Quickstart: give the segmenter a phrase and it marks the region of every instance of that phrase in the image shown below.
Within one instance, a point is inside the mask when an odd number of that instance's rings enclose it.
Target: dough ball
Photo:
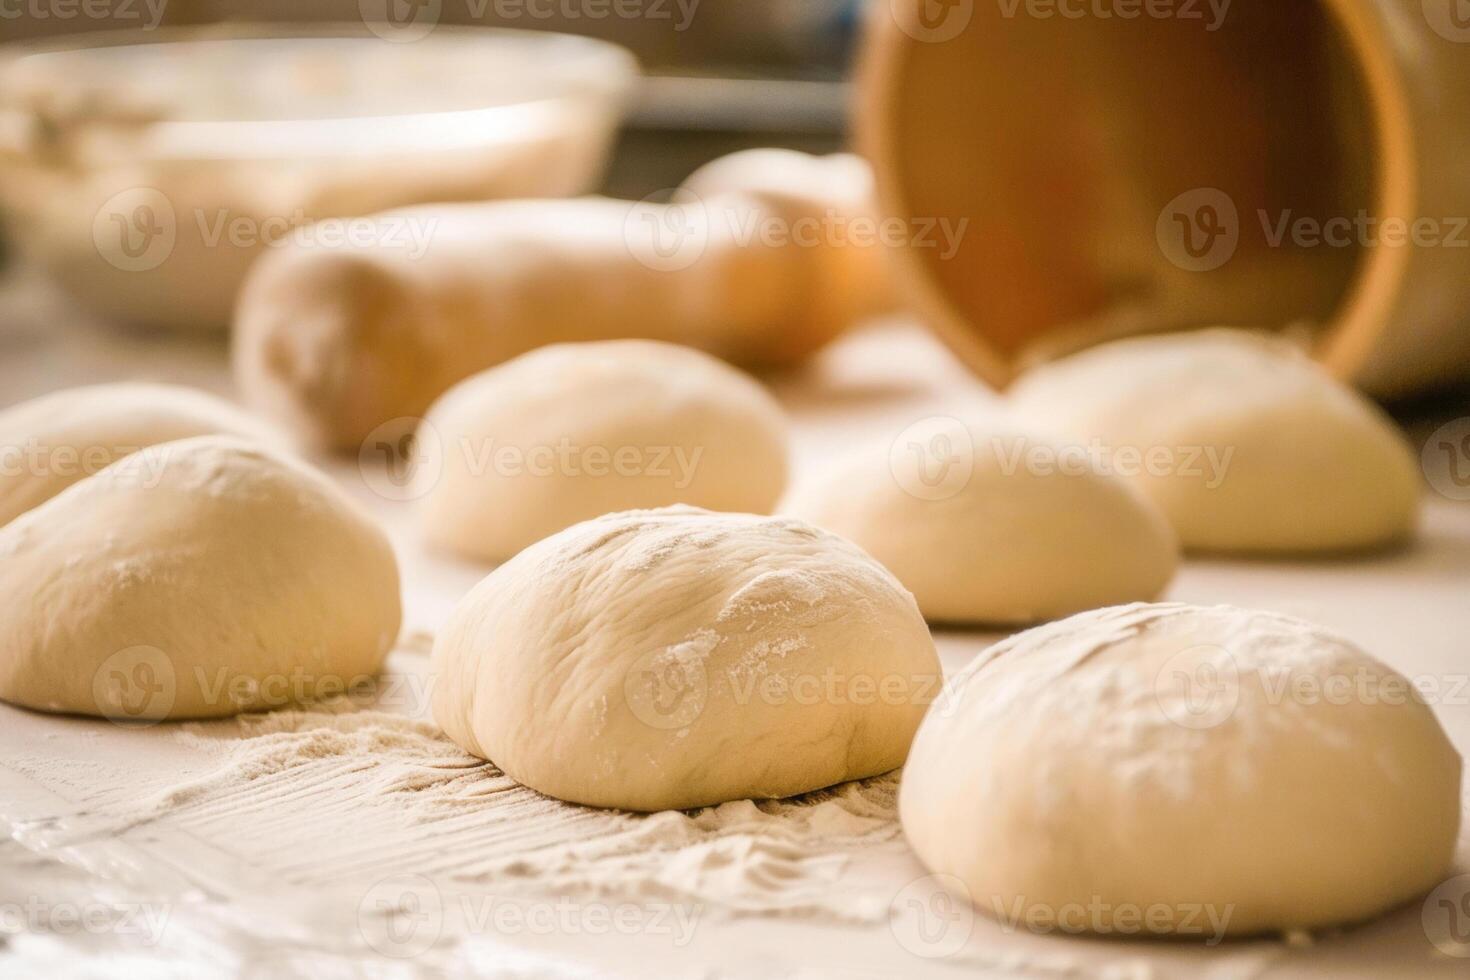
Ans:
[[[507,559],[531,543],[578,522],[607,513],[685,503],[722,511],[769,513],[784,490],[787,471],[787,439],[783,412],[760,384],[708,354],[660,342],[629,340],[547,346],[466,380],[444,395],[431,409],[420,432],[414,492],[421,497],[421,522],[426,537],[433,546],[493,562]]]
[[[1097,472],[1083,454],[1059,455],[1059,447],[1006,425],[934,417],[913,425],[896,439],[856,453],[799,488],[786,506],[790,512],[858,544],[909,587],[929,621],[1015,624],[1055,618],[1099,606],[1156,598],[1171,580],[1179,557],[1175,535],[1158,509],[1122,479]]]
[[[771,206],[796,206],[801,213],[820,214],[823,209],[838,209],[846,213],[870,215],[874,209],[875,188],[871,166],[861,157],[847,152],[820,156],[783,148],[753,148],[732,153],[706,163],[691,174],[682,185],[683,189],[706,199],[732,192],[752,196]]]
[[[433,714],[445,732],[466,750],[494,762],[513,778],[549,796],[584,804],[643,811],[690,808],[743,798],[779,798],[889,771],[902,765],[915,729],[943,681],[934,645],[912,598],[888,572],[850,543],[792,519],[716,513],[682,507],[604,515],[534,544],[490,575],[462,601],[434,646]]]
[[[1187,548],[1226,552],[1305,553],[1361,549],[1391,544],[1411,535],[1416,522],[1420,478],[1415,457],[1388,417],[1360,394],[1337,382],[1286,342],[1240,331],[1216,329],[1131,339],[1105,344],[1047,365],[1022,377],[1013,390],[1010,403],[1025,420],[1097,448],[1163,509]]]
[[[951,682],[953,702],[935,706],[919,732],[900,787],[900,812],[907,837],[930,870],[958,877],[978,911],[1036,928],[1128,934],[1167,933],[1203,939],[1280,930],[1309,929],[1365,919],[1413,898],[1441,881],[1452,861],[1460,813],[1461,761],[1434,716],[1406,679],[1345,641],[1309,624],[1278,615],[1226,607],[1137,604],[1098,610],[1025,632],[987,650]]]
[[[47,500],[79,480],[96,473],[127,454],[152,445],[201,435],[224,434],[260,440],[273,438],[269,429],[230,403],[202,391],[179,386],[147,383],[112,383],[58,391],[0,411],[0,526]]]
[[[224,716],[336,693],[376,673],[396,639],[400,623],[399,578],[387,537],[340,489],[307,467],[230,437],[208,436],[147,448],[78,483],[0,529],[0,594],[7,610],[0,634],[0,699],[26,707],[139,721]]]

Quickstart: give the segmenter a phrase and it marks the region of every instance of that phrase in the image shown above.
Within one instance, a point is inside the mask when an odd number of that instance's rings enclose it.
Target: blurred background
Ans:
[[[787,146],[812,152],[830,152],[844,146],[849,101],[845,84],[859,28],[863,0],[591,0],[582,4],[556,0],[99,0],[89,5],[96,15],[57,15],[71,5],[43,0],[12,0],[0,16],[0,41],[44,38],[101,30],[129,30],[236,23],[329,24],[358,25],[366,18],[411,17],[423,9],[444,25],[471,25],[578,34],[608,40],[630,50],[646,74],[635,92],[602,190],[612,195],[633,198],[676,185],[702,162],[747,146]]]

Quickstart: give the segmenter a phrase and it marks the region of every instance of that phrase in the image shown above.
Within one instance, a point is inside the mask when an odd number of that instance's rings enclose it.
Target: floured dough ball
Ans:
[[[0,594],[7,609],[0,636],[0,699],[26,707],[136,721],[215,717],[279,707],[307,698],[335,694],[376,674],[396,638],[400,623],[399,578],[388,539],[340,489],[309,468],[231,437],[209,436],[164,444],[140,451],[66,490],[0,529]]]
[[[1098,472],[1085,454],[1073,453],[998,421],[981,423],[938,417],[916,423],[894,440],[859,451],[801,487],[786,505],[790,512],[858,544],[892,572],[913,594],[930,621],[1005,624],[1031,623],[1105,605],[1156,598],[1171,580],[1179,557],[1176,536],[1155,506],[1120,478]]]
[[[959,878],[977,910],[1035,928],[1134,935],[1152,933],[1218,940],[1224,935],[1307,929],[1362,920],[1409,900],[1442,880],[1452,860],[1460,814],[1461,761],[1432,713],[1406,679],[1338,637],[1296,619],[1237,608],[1139,604],[1093,611],[1023,633],[987,650],[951,683],[952,702],[930,712],[915,741],[900,791],[900,815],[908,838],[929,869]]]
[[[148,383],[112,383],[61,390],[0,411],[0,526],[57,494],[72,484],[99,471],[129,453],[153,445],[201,435],[221,434],[261,440],[274,438],[268,428],[228,402],[204,392],[180,386]]]
[[[1187,548],[1228,552],[1299,553],[1351,550],[1387,545],[1408,537],[1416,524],[1420,477],[1415,457],[1388,417],[1362,396],[1338,382],[1286,342],[1240,331],[1218,329],[1114,341],[1027,373],[1012,390],[1011,404],[1025,420],[1094,447],[1164,510]]]
[[[850,543],[795,520],[674,508],[604,515],[538,542],[492,573],[464,599],[435,643],[433,712],[444,732],[470,752],[494,762],[511,777],[547,795],[583,804],[643,811],[704,806],[737,799],[784,797],[892,770],[902,765],[915,729],[943,681],[934,645],[912,598],[888,572]]]
[[[715,510],[769,513],[784,489],[787,471],[787,437],[782,409],[759,383],[708,354],[661,342],[629,340],[547,346],[470,378],[449,391],[431,409],[419,433],[415,486],[424,533],[433,546],[490,561],[506,560],[531,543],[582,520],[617,511],[685,503]]]

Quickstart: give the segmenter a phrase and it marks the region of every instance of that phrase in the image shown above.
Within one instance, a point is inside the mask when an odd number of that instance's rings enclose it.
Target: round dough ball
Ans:
[[[1128,339],[1105,344],[1042,367],[1018,380],[1010,402],[1024,420],[1086,443],[1093,441],[1164,510],[1187,548],[1223,552],[1296,553],[1343,551],[1388,545],[1410,536],[1416,523],[1420,479],[1416,458],[1387,416],[1364,397],[1328,376],[1322,369],[1284,341],[1240,331],[1217,329]]]
[[[77,481],[95,474],[123,456],[149,446],[202,435],[221,434],[265,441],[274,438],[270,429],[230,403],[202,391],[181,386],[147,383],[112,383],[61,390],[0,411],[0,526],[44,502]]]
[[[1347,642],[1307,623],[1277,615],[1228,607],[1134,604],[1089,612],[1018,635],[989,649],[953,681],[950,701],[930,712],[915,741],[900,791],[901,820],[910,841],[929,869],[958,877],[978,910],[1038,928],[1125,934],[1167,933],[1203,939],[1356,922],[1391,908],[1435,886],[1451,864],[1460,814],[1461,761],[1432,713],[1402,677]],[[1154,926],[1140,927],[1143,914],[1157,905]]]
[[[943,679],[933,642],[912,598],[890,574],[853,545],[796,520],[675,508],[604,515],[535,544],[492,573],[463,600],[434,646],[433,715],[448,735],[469,752],[492,761],[514,779],[552,797],[589,805],[645,811],[690,808],[744,798],[781,798],[900,767],[927,704],[938,695]]]
[[[762,385],[708,354],[661,342],[630,340],[546,346],[468,379],[449,391],[432,407],[419,433],[415,485],[424,535],[436,547],[490,561],[504,561],[532,543],[580,521],[611,512],[684,503],[721,511],[768,513],[784,491],[787,472],[787,442],[784,414]]]
[[[911,591],[930,622],[1031,623],[1105,605],[1156,598],[1171,580],[1178,562],[1178,543],[1170,526],[1154,505],[1120,478],[1096,472],[1083,455],[1058,458],[1059,447],[999,422],[980,423],[934,417],[911,427],[894,442],[876,445],[854,455],[797,489],[785,509],[857,544],[884,565]]]
[[[386,536],[338,487],[305,466],[230,437],[206,436],[143,449],[67,490],[0,529],[0,594],[6,607],[6,628],[0,632],[0,699],[26,707],[136,721],[224,716],[336,693],[377,673],[400,630],[400,602],[397,566]]]

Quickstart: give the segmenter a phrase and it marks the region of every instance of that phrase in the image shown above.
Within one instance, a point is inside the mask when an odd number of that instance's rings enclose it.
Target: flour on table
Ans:
[[[597,895],[604,898],[686,900],[735,913],[791,912],[867,921],[882,919],[888,895],[834,887],[856,848],[902,849],[896,814],[896,774],[850,784],[785,801],[738,801],[694,811],[639,814],[599,810],[562,803],[520,786],[493,766],[466,754],[426,721],[348,706],[348,710],[283,711],[184,726],[172,737],[214,757],[207,771],[159,788],[108,815],[135,827],[160,818],[233,854],[259,871],[295,886],[328,886],[407,873],[505,892]]]

